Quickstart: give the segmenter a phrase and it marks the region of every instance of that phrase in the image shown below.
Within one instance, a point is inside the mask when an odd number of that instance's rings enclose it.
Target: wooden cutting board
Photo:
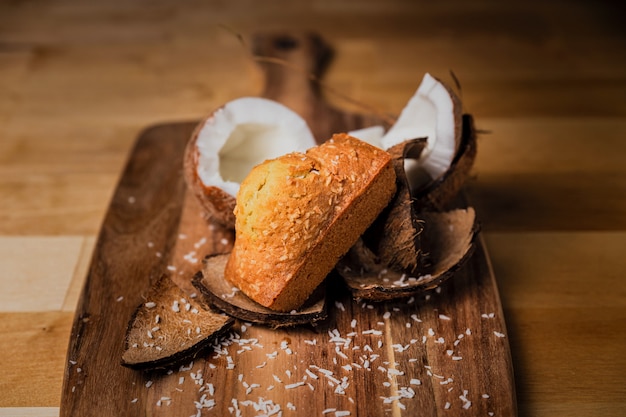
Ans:
[[[479,238],[475,254],[456,276],[437,289],[410,299],[375,304],[352,299],[340,285],[331,286],[333,291],[328,320],[315,326],[276,330],[241,322],[220,343],[188,364],[166,371],[136,371],[120,366],[126,328],[134,309],[145,301],[150,285],[165,274],[187,293],[195,291],[189,282],[198,268],[181,258],[191,249],[204,253],[225,251],[232,243],[232,232],[205,223],[193,197],[186,191],[182,175],[183,150],[196,122],[157,125],[144,131],[136,142],[103,223],[72,328],[63,385],[61,416],[171,416],[215,415],[352,416],[446,415],[507,416],[517,415],[513,371],[500,298],[483,240]],[[255,38],[254,53],[271,58],[259,60],[266,77],[265,96],[285,103],[305,117],[320,142],[336,132],[382,123],[379,117],[344,113],[328,105],[321,96],[319,86],[308,74],[320,77],[331,55],[328,47],[314,34],[268,34]],[[275,59],[284,60],[288,65],[276,64]]]

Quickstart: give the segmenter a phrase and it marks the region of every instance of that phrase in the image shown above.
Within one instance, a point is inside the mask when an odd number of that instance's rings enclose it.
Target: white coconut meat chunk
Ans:
[[[385,134],[384,127],[380,125],[372,126],[350,131],[348,133],[349,135],[359,139],[365,142],[382,149],[383,148],[382,139]]]
[[[458,131],[460,125],[457,118],[460,114],[455,107],[460,105],[460,101],[438,80],[426,72],[420,85],[401,113],[395,124],[388,131],[381,140],[383,148],[387,149],[408,139],[427,138],[427,144],[418,160],[405,160],[405,169],[412,189],[420,185],[414,183],[419,176],[416,172],[421,168],[433,179],[440,177],[449,168],[456,153]]]
[[[205,185],[218,187],[232,196],[236,196],[241,182],[255,165],[267,160],[295,151],[302,152],[317,144],[305,120],[296,113],[282,104],[268,99],[253,97],[244,97],[229,102],[207,119],[199,130],[196,145],[198,153],[197,175]]]

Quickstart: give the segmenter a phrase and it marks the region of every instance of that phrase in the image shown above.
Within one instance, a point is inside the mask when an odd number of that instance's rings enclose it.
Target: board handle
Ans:
[[[304,118],[318,143],[326,141],[335,133],[340,133],[367,126],[385,123],[377,115],[350,112],[334,107],[327,102],[324,93],[323,77],[333,58],[335,52],[321,36],[313,32],[268,32],[255,34],[252,38],[252,53],[264,74],[265,80],[262,96],[284,104]]]
[[[261,96],[298,107],[304,107],[312,101],[320,100],[320,81],[332,58],[333,54],[332,48],[317,34],[312,32],[270,32],[255,34],[253,38],[252,52],[265,75],[265,86]]]

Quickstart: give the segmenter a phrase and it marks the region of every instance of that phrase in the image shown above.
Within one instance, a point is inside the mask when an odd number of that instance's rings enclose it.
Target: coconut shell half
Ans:
[[[184,166],[185,180],[204,207],[210,219],[230,228],[234,228],[234,214],[235,198],[241,182],[253,167],[262,162],[295,151],[303,151],[317,144],[305,120],[291,109],[275,101],[259,97],[242,97],[228,102],[213,112],[197,126],[188,143],[184,158]]]
[[[391,268],[383,262],[370,250],[361,241],[352,247],[348,254],[337,265],[336,270],[341,275],[354,297],[376,301],[388,300],[410,296],[436,287],[449,278],[470,258],[473,252],[478,229],[475,212],[472,207],[442,212],[424,212],[419,214],[425,225],[420,238],[422,252],[419,272],[412,274]]]
[[[230,283],[225,277],[224,272],[229,254],[208,255],[204,260],[204,266],[201,272],[194,276],[193,284],[203,295],[209,304],[231,316],[246,321],[266,325],[273,328],[286,327],[304,324],[312,324],[326,319],[328,311],[324,285],[320,285],[310,298],[301,308],[292,312],[281,312],[272,310],[261,305],[249,298]]]
[[[204,348],[210,346],[232,326],[234,320],[226,315],[206,308],[197,301],[187,295],[168,278],[164,276],[151,289],[144,303],[138,306],[130,320],[125,339],[125,347],[122,356],[122,365],[137,369],[154,369],[171,367],[194,357]]]

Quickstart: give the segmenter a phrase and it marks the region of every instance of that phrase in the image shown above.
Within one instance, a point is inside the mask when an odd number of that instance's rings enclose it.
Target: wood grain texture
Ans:
[[[37,292],[57,294],[60,286],[70,282],[63,311],[74,311],[96,237],[135,140],[145,126],[174,121],[197,120],[230,99],[263,92],[263,75],[235,33],[249,43],[251,33],[264,29],[297,30],[305,26],[319,32],[337,49],[321,92],[333,106],[361,111],[333,90],[368,104],[381,113],[398,114],[426,70],[447,80],[451,69],[461,81],[465,110],[475,115],[478,128],[490,131],[479,135],[480,150],[469,192],[480,218],[501,293],[515,369],[520,416],[626,416],[626,373],[622,372],[625,327],[623,289],[626,202],[624,188],[626,143],[623,139],[626,113],[626,34],[623,23],[623,5],[616,1],[460,1],[433,2],[396,0],[298,1],[157,1],[145,2],[77,0],[59,0],[52,2],[5,1],[0,4],[0,237],[14,240],[23,251],[12,263],[2,263],[1,288],[8,282],[25,295],[34,289],[28,281],[4,268],[5,264],[31,271],[37,259],[29,256],[31,244],[21,245],[21,237],[48,242],[50,237],[87,238],[78,260],[73,249],[62,256],[63,261],[77,265],[72,278],[53,274],[60,279],[38,279]],[[4,330],[0,352],[7,359],[0,380],[0,415],[52,415],[59,406],[71,316],[57,322],[59,330],[32,337],[39,318],[56,312],[23,312],[33,301],[26,299],[19,312],[2,315]],[[47,366],[36,366],[28,358],[52,358]],[[37,342],[45,339],[45,353]]]
[[[5,417],[58,417],[59,413],[59,407],[4,407],[0,409],[0,416]]]
[[[616,415],[626,413],[626,401],[622,384],[626,360],[622,352],[626,342],[626,332],[610,328],[625,321],[624,308],[626,304],[626,265],[620,262],[626,242],[626,234],[620,232],[544,233],[493,233],[486,236],[488,247],[492,248],[495,270],[502,296],[508,328],[514,328],[516,332],[509,331],[509,337],[513,350],[520,415],[548,415],[553,414],[586,415],[601,412]],[[552,389],[541,382],[550,380],[558,389]],[[579,393],[575,399],[569,397],[573,391]],[[593,378],[590,373],[598,373],[602,378]],[[534,372],[526,371],[531,365]],[[587,378],[595,379],[592,385]]]
[[[0,313],[0,351],[4,353],[0,358],[0,365],[4,371],[0,382],[1,400],[2,407],[43,407],[58,406],[58,395],[62,386],[62,380],[58,377],[66,367],[65,356],[70,327],[73,320],[73,313],[67,312],[31,312],[27,313]]]
[[[173,124],[150,129],[140,137],[116,192],[98,242],[72,332],[68,358],[77,363],[67,365],[60,415],[90,415],[96,402],[99,416],[128,412],[144,415],[194,413],[196,403],[205,405],[207,414],[224,415],[232,408],[281,409],[285,414],[303,412],[321,416],[328,408],[357,415],[410,415],[427,408],[430,415],[444,414],[459,415],[471,407],[474,414],[516,415],[515,385],[506,331],[495,280],[482,244],[458,275],[441,289],[421,297],[375,305],[353,301],[347,292],[331,279],[329,292],[336,302],[328,320],[319,326],[277,330],[241,323],[221,345],[178,372],[131,373],[119,366],[120,337],[130,316],[126,302],[137,300],[161,269],[171,271],[172,278],[186,291],[199,263],[188,261],[191,251],[194,259],[219,251],[218,243],[228,246],[233,238],[206,222],[198,205],[181,184],[182,152],[190,134],[189,125]],[[296,105],[309,119],[309,123],[335,132],[363,126],[364,119],[343,115],[337,110],[322,105],[318,93],[300,95]],[[318,39],[307,35],[276,34],[259,40],[278,49],[280,59],[310,68],[316,58],[311,49]],[[310,85],[300,85],[300,75],[288,72],[280,65],[268,68],[268,91],[280,91],[288,97],[286,88],[311,89]],[[163,248],[159,260],[149,254],[148,247]],[[203,238],[211,243],[201,252],[193,246]],[[199,390],[190,389],[184,379],[193,379]],[[116,387],[103,387],[103,381],[118,380]],[[328,109],[319,114],[305,109]],[[85,370],[79,374],[71,371],[77,366]],[[264,390],[262,405],[257,395]]]
[[[0,237],[0,262],[6,275],[15,278],[10,280],[4,280],[0,282],[0,312],[18,312],[57,311],[61,309],[65,302],[66,292],[72,278],[84,239],[80,236],[46,237]],[[43,288],[48,283],[53,283],[49,291],[33,291],[33,288]],[[37,258],[37,262],[31,261]]]
[[[135,307],[140,304],[151,284],[166,271],[167,257],[177,238],[175,233],[180,219],[184,185],[181,177],[182,157],[180,141],[161,141],[161,134],[168,136],[182,131],[183,136],[189,136],[192,125],[154,127],[146,132],[133,151],[133,157],[127,166],[104,222],[78,306],[68,349],[63,392],[67,393],[66,402],[62,404],[62,414],[73,415],[77,410],[88,413],[98,410],[114,415],[124,412],[126,408],[108,401],[118,391],[106,381],[125,381],[136,390],[142,381],[141,375],[121,366],[119,358],[122,351],[124,336],[128,321]]]

